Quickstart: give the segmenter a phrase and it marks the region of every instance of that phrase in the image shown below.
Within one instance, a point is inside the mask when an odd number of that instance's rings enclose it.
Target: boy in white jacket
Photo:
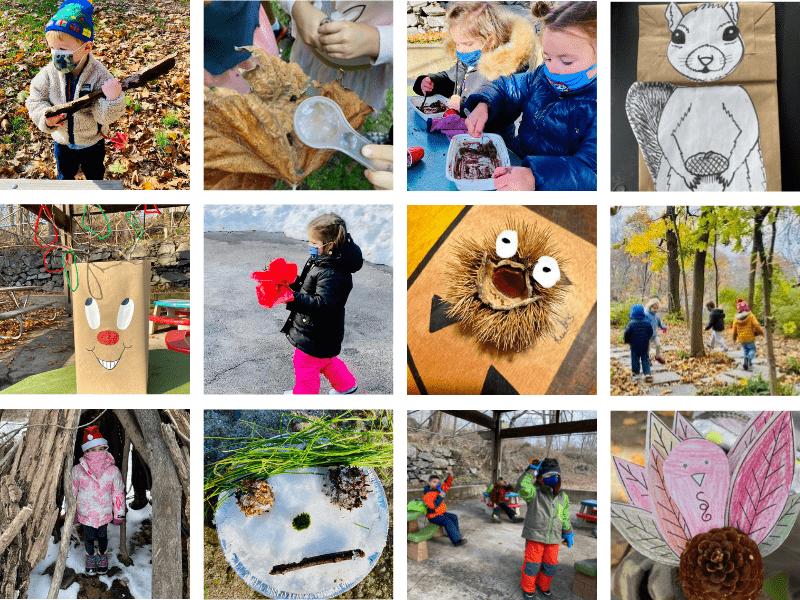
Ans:
[[[32,120],[40,130],[52,135],[59,179],[73,180],[80,167],[87,180],[103,179],[105,151],[103,135],[108,133],[108,125],[121,117],[125,111],[125,98],[119,81],[91,55],[93,40],[92,5],[90,0],[65,0],[45,28],[45,35],[53,60],[36,75],[30,84],[30,95],[25,103]],[[45,110],[89,94],[101,88],[105,96],[90,106],[67,117],[61,115],[45,119]]]
[[[121,474],[115,464],[113,456],[107,452],[107,442],[102,436],[97,426],[89,426],[84,431],[82,448],[84,455],[72,469],[72,492],[77,501],[76,512],[76,520],[83,525],[86,554],[86,575],[105,574],[108,570],[108,559],[106,552],[108,542],[107,533],[107,526],[110,521],[119,526],[125,517],[125,489]],[[99,554],[95,554],[95,540],[97,540]]]

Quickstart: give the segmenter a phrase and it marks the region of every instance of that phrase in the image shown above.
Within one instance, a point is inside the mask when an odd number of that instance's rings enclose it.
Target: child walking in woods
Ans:
[[[91,53],[93,41],[92,3],[88,0],[65,0],[45,28],[45,35],[53,60],[35,76],[30,85],[30,95],[25,103],[31,119],[38,128],[52,136],[59,180],[73,180],[80,167],[87,180],[100,180],[104,178],[105,136],[109,133],[109,125],[126,113],[125,98],[120,84],[108,70],[97,61]],[[101,88],[104,96],[91,105],[67,117],[62,115],[45,119],[45,110],[87,95]]]
[[[661,354],[660,332],[666,333],[667,329],[663,324],[657,313],[658,313],[660,306],[659,298],[652,298],[646,305],[647,310],[646,315],[651,324],[653,333],[651,338],[655,349],[655,360],[661,364],[666,363]],[[648,350],[648,357],[649,355],[649,348]]]
[[[747,371],[751,368],[756,353],[755,340],[755,335],[762,335],[764,332],[760,326],[756,318],[750,311],[749,305],[741,299],[737,299],[737,312],[732,325],[732,338],[734,343],[738,341],[742,344],[743,356],[743,369]]]
[[[295,384],[294,389],[284,394],[319,394],[320,374],[324,375],[333,387],[331,394],[354,394],[358,387],[355,379],[343,361],[338,358],[344,336],[345,314],[345,305],[353,287],[352,274],[361,269],[363,263],[362,252],[347,232],[345,221],[337,215],[332,213],[319,216],[309,223],[308,230],[310,256],[297,280],[289,286],[294,293],[294,299],[285,305],[291,312],[281,331],[295,348],[294,358]]]
[[[505,512],[510,520],[515,523],[525,520],[517,516],[515,511],[510,507],[506,501],[506,494],[513,491],[515,488],[504,479],[500,479],[491,486],[490,485],[489,496],[490,501],[495,507],[492,516],[492,523],[501,523],[500,515],[501,510]]]
[[[458,519],[456,515],[452,513],[447,513],[447,507],[444,501],[446,494],[453,482],[453,476],[452,469],[448,467],[448,476],[444,483],[441,483],[440,478],[435,475],[430,476],[428,485],[426,485],[423,491],[423,501],[427,508],[427,517],[430,522],[445,528],[446,533],[453,545],[458,546],[465,544],[467,540],[461,537],[458,524]]]
[[[633,378],[637,379],[640,373],[640,369],[644,373],[646,382],[652,382],[652,377],[650,373],[649,346],[650,340],[653,334],[653,328],[645,313],[643,305],[639,304],[634,304],[631,308],[629,316],[630,320],[626,327],[624,334],[624,343],[629,344],[631,351],[631,358]]]
[[[532,72],[499,78],[466,99],[465,108],[471,112],[465,123],[472,137],[480,137],[485,129],[500,133],[508,147],[523,159],[523,167],[496,168],[494,175],[496,190],[595,190],[597,165],[597,105],[596,2],[566,2],[560,3],[536,2],[531,12],[542,20],[541,46],[545,61]],[[522,120],[516,133],[514,123],[521,114]]]
[[[561,489],[562,481],[559,462],[553,458],[546,458],[537,465],[530,465],[526,474],[522,481],[520,494],[528,505],[522,535],[527,540],[522,571],[522,587],[525,599],[533,599],[538,586],[544,596],[549,597],[551,582],[557,570],[560,541],[565,540],[568,548],[572,548],[574,535],[570,524],[568,495]]]
[[[724,322],[725,316],[723,309],[717,308],[714,301],[707,301],[706,306],[709,311],[709,321],[705,329],[706,331],[711,330],[711,337],[707,346],[708,350],[712,350],[716,344],[723,348],[727,352],[728,348],[722,336],[725,326]]]
[[[326,83],[338,78],[343,86],[355,92],[376,111],[380,112],[385,107],[387,90],[392,86],[393,60],[392,23],[392,1],[371,1],[367,2],[318,0],[281,0],[280,4],[284,11],[292,17],[292,35],[295,39],[291,52],[290,61],[299,64],[307,76],[321,83]]]
[[[76,519],[83,527],[86,553],[85,569],[87,575],[105,574],[108,570],[108,559],[106,552],[108,542],[107,533],[107,526],[110,521],[119,526],[125,517],[125,489],[119,469],[115,466],[114,459],[107,451],[107,442],[102,436],[97,426],[91,426],[84,429],[82,448],[84,454],[72,470],[72,493],[77,498]],[[98,554],[95,554],[95,540],[97,540]]]
[[[517,16],[494,2],[455,2],[448,7],[446,18],[449,35],[445,42],[445,50],[450,58],[455,60],[455,65],[446,71],[417,77],[412,90],[419,95],[436,94],[449,98],[447,105],[461,112],[468,97],[479,90],[485,84],[501,76],[507,76],[526,71],[533,62],[534,50],[536,45],[534,29],[530,22]]]

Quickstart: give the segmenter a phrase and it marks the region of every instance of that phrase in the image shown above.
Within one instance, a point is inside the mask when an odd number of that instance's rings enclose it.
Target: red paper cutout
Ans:
[[[49,210],[44,204],[40,208],[38,213],[34,231],[34,241],[40,248],[44,249],[52,247],[58,237],[58,230],[54,223],[53,218]],[[52,224],[55,231],[53,240],[47,246],[43,246],[39,243],[38,238],[38,227],[41,216],[42,210],[44,210],[49,218],[50,223]]]
[[[297,265],[293,263],[287,263],[282,257],[272,261],[266,271],[258,271],[251,274],[251,278],[257,280],[256,291],[259,304],[267,308],[271,308],[278,304],[289,302],[294,299],[293,291],[288,287],[297,279],[298,269]]]

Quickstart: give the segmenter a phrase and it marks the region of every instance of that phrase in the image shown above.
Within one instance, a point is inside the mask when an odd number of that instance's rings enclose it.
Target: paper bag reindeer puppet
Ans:
[[[767,191],[767,178],[761,140],[766,134],[769,145],[778,144],[778,138],[771,136],[773,126],[759,127],[759,112],[763,111],[762,120],[772,115],[773,98],[776,106],[777,90],[770,65],[774,65],[774,23],[772,34],[772,46],[762,41],[760,20],[754,9],[745,4],[741,20],[739,3],[683,5],[683,9],[673,2],[665,6],[649,6],[640,12],[640,30],[639,80],[645,77],[650,80],[634,83],[629,90],[626,102],[626,112],[656,191]],[[657,8],[661,14],[657,29],[651,22]],[[758,60],[771,53],[770,60]],[[760,66],[753,72],[755,62]]]
[[[792,529],[800,509],[800,495],[791,492],[795,468],[795,434],[791,413],[766,411],[753,417],[729,451],[702,436],[683,416],[676,412],[672,431],[653,413],[648,414],[645,466],[613,457],[618,478],[631,504],[611,503],[611,521],[634,548],[655,562],[678,567],[681,584],[687,600],[753,600],[761,593],[764,577],[762,558],[777,550]]]
[[[78,394],[146,394],[148,383],[148,330],[150,286],[150,261],[77,263],[78,284],[73,305],[77,390]]]

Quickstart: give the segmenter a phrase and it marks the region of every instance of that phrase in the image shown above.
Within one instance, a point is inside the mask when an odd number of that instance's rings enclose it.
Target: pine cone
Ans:
[[[755,542],[742,532],[732,527],[711,529],[709,532],[697,535],[691,539],[681,555],[679,575],[684,593],[688,600],[753,600],[759,595],[763,585],[764,575],[762,558]]]

